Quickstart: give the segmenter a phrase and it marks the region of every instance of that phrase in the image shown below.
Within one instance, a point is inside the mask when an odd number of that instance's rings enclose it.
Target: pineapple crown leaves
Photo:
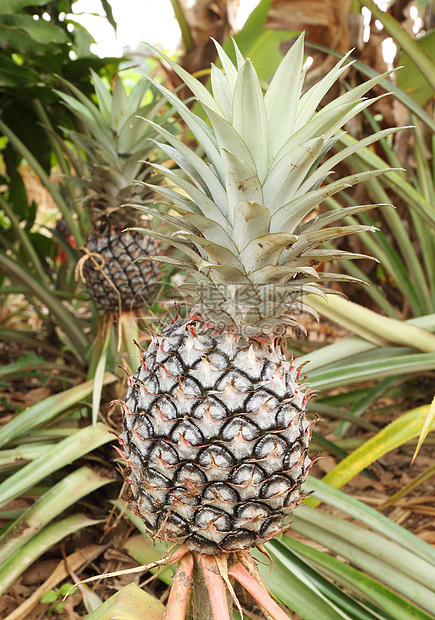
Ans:
[[[179,171],[167,171],[157,164],[151,164],[170,180],[171,186],[151,187],[168,200],[180,223],[170,222],[176,230],[167,240],[185,253],[188,259],[184,268],[194,276],[200,270],[202,283],[207,277],[211,287],[239,284],[252,287],[252,296],[267,301],[267,284],[273,282],[285,288],[291,301],[287,309],[295,308],[306,289],[322,295],[322,282],[351,279],[345,276],[331,273],[319,273],[313,268],[316,263],[343,258],[355,258],[359,256],[319,248],[324,241],[375,228],[363,226],[331,226],[347,215],[358,213],[378,205],[348,207],[305,221],[316,206],[336,193],[384,173],[392,169],[363,171],[323,185],[333,167],[354,153],[395,132],[398,128],[387,129],[365,138],[338,152],[322,164],[322,159],[336,141],[342,126],[378,98],[365,100],[363,95],[392,72],[386,72],[346,92],[318,111],[321,100],[348,66],[347,55],[318,83],[302,95],[305,72],[303,64],[304,39],[302,34],[283,59],[264,95],[252,61],[243,58],[235,43],[237,63],[233,64],[221,46],[216,44],[223,70],[211,66],[211,93],[205,86],[170,59],[157,50],[190,89],[208,116],[209,125],[187,107],[176,95],[149,79],[181,116],[205,152],[208,163],[164,129],[153,125],[166,143],[154,142],[179,166]],[[272,302],[263,317],[280,316],[282,302],[274,310]]]
[[[96,104],[71,83],[60,78],[68,92],[56,91],[63,103],[78,120],[81,126],[81,131],[64,129],[65,134],[85,156],[85,161],[75,160],[73,163],[85,192],[97,210],[107,215],[117,210],[121,204],[132,198],[139,201],[152,200],[153,194],[150,189],[144,185],[137,185],[138,181],[149,180],[154,171],[143,159],[152,159],[159,161],[160,152],[151,140],[159,135],[154,127],[167,123],[171,110],[161,110],[166,101],[151,84],[143,80],[137,83],[128,94],[121,78],[117,76],[112,91],[91,68],[92,79],[96,96]],[[144,123],[144,116],[153,119],[154,123]],[[125,209],[119,217],[126,218],[127,214]]]

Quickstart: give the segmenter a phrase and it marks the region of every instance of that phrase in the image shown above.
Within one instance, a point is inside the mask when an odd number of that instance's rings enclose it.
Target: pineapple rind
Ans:
[[[108,226],[101,230],[93,230],[86,239],[86,248],[93,258],[88,258],[83,264],[82,272],[90,297],[101,309],[112,310],[130,310],[147,305],[152,294],[157,291],[159,271],[156,262],[142,259],[150,254],[156,254],[159,246],[157,241],[146,235],[131,231],[122,232],[117,226]]]
[[[311,463],[308,452],[312,424],[305,417],[306,394],[302,391],[297,371],[272,341],[258,342],[246,336],[228,331],[221,332],[200,322],[179,320],[155,336],[136,374],[130,378],[130,386],[124,406],[124,429],[119,439],[128,465],[124,475],[130,485],[132,506],[144,521],[152,536],[186,544],[192,549],[205,553],[227,552],[263,543],[283,528],[292,512],[302,499],[301,485],[308,473]]]

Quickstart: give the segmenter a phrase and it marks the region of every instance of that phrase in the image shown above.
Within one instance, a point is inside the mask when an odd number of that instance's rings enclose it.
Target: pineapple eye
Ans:
[[[211,506],[203,506],[196,511],[195,516],[195,524],[202,529],[207,529],[211,526],[220,531],[228,532],[231,527],[231,518],[226,512],[218,508]]]
[[[179,503],[190,506],[195,506],[199,504],[200,500],[199,495],[195,492],[196,493],[189,492],[189,490],[183,487],[175,487],[170,493],[168,502],[170,505]]]
[[[255,447],[254,454],[256,458],[261,459],[266,459],[271,457],[272,455],[276,457],[282,457],[286,453],[288,446],[284,439],[272,434],[268,434],[258,441]]]
[[[276,515],[266,520],[260,529],[260,534],[261,538],[266,538],[264,539],[270,538],[274,536],[282,530],[282,524],[284,515]]]
[[[272,411],[278,407],[278,401],[275,396],[274,396],[264,389],[260,389],[250,396],[246,404],[246,412],[256,412],[261,407],[265,405]]]
[[[228,485],[222,482],[216,482],[211,484],[204,490],[203,494],[203,498],[208,501],[213,502],[224,505],[228,504],[229,505],[237,503],[240,499],[236,491]]]
[[[162,397],[155,401],[151,409],[150,414],[153,418],[159,417],[160,415],[168,420],[172,420],[176,419],[177,415],[177,410],[175,406],[167,397]]]
[[[198,459],[199,464],[203,467],[215,466],[218,468],[227,469],[235,465],[234,459],[232,455],[228,450],[221,446],[217,445],[213,445],[203,449],[200,453]]]
[[[283,495],[291,488],[292,484],[289,479],[281,475],[273,475],[269,480],[265,482],[261,489],[260,496],[263,499],[274,500],[268,504],[275,508],[281,507],[283,502]]]
[[[231,476],[231,482],[236,485],[241,486],[245,486],[251,482],[254,485],[258,485],[262,483],[265,479],[266,475],[263,469],[257,465],[253,464],[242,464],[234,470]]]
[[[297,432],[299,432],[299,419],[296,420],[296,414],[294,408],[290,402],[281,407],[276,416],[276,424],[278,430],[284,430],[288,429],[293,425],[297,424]]]
[[[151,467],[161,467],[165,468],[165,466],[178,464],[178,459],[177,452],[170,444],[163,440],[157,440],[153,445],[148,456],[148,462]]]
[[[171,439],[175,444],[179,444],[183,441],[192,446],[199,446],[203,445],[204,441],[202,434],[197,427],[193,423],[188,420],[183,420],[177,424],[175,428],[171,434]]]
[[[226,442],[231,442],[236,439],[242,439],[246,442],[256,440],[259,436],[259,430],[255,425],[241,416],[236,416],[225,425],[222,432],[222,439]]]
[[[227,535],[224,539],[221,544],[222,549],[226,551],[235,551],[240,549],[244,549],[252,547],[254,545],[255,537],[254,533],[247,530],[241,529],[236,532],[231,533]]]
[[[290,471],[294,468],[301,463],[302,457],[302,449],[299,444],[292,449],[288,451],[284,458],[283,466],[285,471]]]
[[[265,517],[269,516],[271,512],[270,508],[266,505],[259,502],[252,502],[252,501],[244,504],[239,507],[236,512],[238,518],[248,520],[252,520],[257,519],[260,517]]]
[[[210,416],[214,420],[223,420],[230,416],[229,415],[224,405],[218,400],[212,396],[207,397],[209,398],[203,400],[197,404],[194,408],[192,412],[192,416],[197,419],[202,419],[206,416]]]
[[[188,533],[189,527],[187,522],[181,517],[175,513],[168,511],[163,512],[158,519],[158,528],[163,535],[172,538],[184,538]]]
[[[199,467],[191,463],[186,463],[178,470],[175,478],[175,482],[177,485],[184,486],[188,488],[192,486],[200,486],[204,485],[207,481],[205,474],[201,471]]]

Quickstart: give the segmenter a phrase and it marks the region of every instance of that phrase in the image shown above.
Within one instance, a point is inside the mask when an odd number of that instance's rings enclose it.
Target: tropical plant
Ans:
[[[296,326],[301,312],[312,311],[301,298],[308,293],[325,296],[321,283],[352,278],[315,270],[312,265],[337,258],[355,258],[354,254],[318,248],[325,241],[368,229],[364,226],[330,227],[342,217],[342,209],[305,221],[306,216],[321,201],[346,187],[375,177],[389,169],[358,173],[320,188],[338,158],[317,165],[335,141],[335,133],[348,120],[372,103],[360,98],[386,75],[376,77],[315,112],[322,98],[346,67],[343,60],[318,84],[301,96],[303,77],[303,37],[299,39],[284,58],[263,99],[260,83],[250,61],[245,61],[236,45],[237,68],[218,44],[218,52],[225,72],[211,68],[212,95],[194,78],[165,56],[166,60],[194,93],[209,117],[212,131],[175,96],[160,85],[160,90],[179,113],[209,157],[210,166],[165,130],[158,129],[171,146],[160,145],[190,179],[165,171],[177,189],[151,186],[170,200],[175,216],[159,213],[159,217],[176,229],[170,237],[151,230],[150,234],[168,241],[185,254],[186,258],[163,257],[186,271],[198,282],[183,289],[197,299],[191,311],[155,336],[131,382],[124,407],[124,430],[119,439],[128,468],[124,475],[131,488],[131,503],[153,536],[182,544],[175,557],[182,558],[178,576],[202,571],[210,596],[209,602],[198,579],[194,583],[194,606],[200,605],[203,617],[218,617],[226,606],[224,582],[231,575],[255,595],[273,617],[283,617],[280,609],[273,606],[253,576],[255,569],[247,549],[260,545],[280,532],[303,497],[301,488],[311,464],[307,454],[312,425],[304,415],[309,392],[301,390],[299,373],[282,353],[277,326]],[[168,602],[167,616],[182,614],[176,587]],[[346,213],[354,215],[373,206],[350,206]],[[358,145],[340,153],[340,161],[358,149]],[[371,144],[384,135],[382,131],[371,137]],[[186,607],[188,588],[183,589]],[[151,208],[137,206],[148,213]]]

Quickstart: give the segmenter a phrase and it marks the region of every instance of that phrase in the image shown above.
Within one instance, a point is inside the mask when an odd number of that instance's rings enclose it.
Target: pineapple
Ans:
[[[77,173],[74,179],[82,185],[84,192],[84,206],[89,209],[92,222],[82,253],[79,270],[91,297],[101,310],[128,310],[146,305],[158,281],[157,263],[141,259],[158,252],[159,241],[149,236],[125,229],[137,223],[137,212],[130,207],[121,207],[132,199],[143,204],[153,200],[154,194],[143,182],[149,179],[152,169],[140,159],[152,157],[155,147],[151,139],[157,135],[154,129],[144,123],[138,116],[145,115],[153,117],[162,122],[164,115],[159,117],[162,100],[157,100],[145,82],[138,83],[128,95],[120,77],[116,78],[112,93],[96,73],[91,71],[98,103],[98,107],[71,84],[65,83],[73,95],[57,92],[67,107],[75,116],[83,128],[82,132],[65,130],[70,139],[86,156],[86,162],[74,161]],[[150,99],[149,103],[144,104],[144,98]]]
[[[395,129],[381,131],[323,161],[343,125],[372,102],[361,98],[387,74],[364,83],[317,111],[322,98],[348,65],[345,57],[323,79],[304,94],[303,36],[299,37],[282,61],[264,96],[252,61],[244,59],[236,45],[237,66],[217,43],[222,69],[211,66],[211,92],[168,58],[164,57],[189,87],[209,117],[208,125],[162,86],[157,86],[189,127],[207,156],[208,163],[164,129],[153,125],[166,141],[159,146],[180,168],[179,172],[153,166],[170,180],[170,186],[149,187],[166,198],[172,207],[169,215],[157,210],[157,216],[175,229],[169,237],[150,230],[152,237],[169,240],[185,257],[158,257],[190,274],[197,283],[184,286],[184,292],[194,298],[188,317],[179,317],[154,336],[136,373],[129,380],[130,385],[123,407],[124,428],[119,437],[132,508],[142,518],[151,536],[182,544],[197,555],[241,554],[273,537],[287,525],[291,514],[305,496],[302,487],[312,464],[308,452],[312,426],[305,413],[310,391],[303,386],[297,367],[283,349],[286,331],[298,325],[298,315],[311,311],[303,297],[309,293],[325,297],[325,282],[351,279],[346,275],[318,272],[313,266],[325,261],[361,257],[349,252],[319,248],[323,242],[371,228],[364,226],[330,226],[343,218],[374,207],[370,205],[344,208],[310,218],[311,213],[322,200],[349,186],[381,174],[379,170],[360,173],[323,185],[334,165]],[[153,209],[147,206],[138,208],[149,214]]]

